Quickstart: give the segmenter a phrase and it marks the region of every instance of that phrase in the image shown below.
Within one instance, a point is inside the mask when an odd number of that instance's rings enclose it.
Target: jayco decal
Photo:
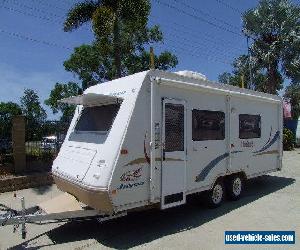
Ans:
[[[131,189],[131,188],[140,186],[144,185],[144,182],[137,182],[135,183],[130,183],[124,184],[122,183],[118,188],[118,190]]]

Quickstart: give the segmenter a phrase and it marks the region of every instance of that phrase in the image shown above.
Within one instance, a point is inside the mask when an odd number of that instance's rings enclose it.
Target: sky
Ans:
[[[23,94],[25,88],[32,88],[37,92],[42,103],[47,99],[56,82],[65,83],[70,81],[81,82],[71,73],[64,70],[63,63],[71,54],[74,48],[84,43],[88,44],[93,41],[93,34],[89,23],[70,33],[63,32],[63,22],[67,12],[78,0],[0,0],[0,102],[12,101],[19,103],[19,99]],[[231,64],[234,58],[241,54],[247,53],[246,38],[241,34],[242,26],[241,13],[248,9],[257,6],[258,0],[188,0],[151,0],[152,7],[149,22],[150,26],[156,24],[160,26],[164,36],[164,42],[153,46],[155,53],[168,50],[176,54],[179,60],[178,66],[171,71],[188,70],[196,71],[206,75],[208,79],[216,81],[221,73],[232,70]],[[48,119],[58,119],[57,115],[53,115],[50,109],[44,105],[48,115]],[[294,3],[300,3],[294,0]]]

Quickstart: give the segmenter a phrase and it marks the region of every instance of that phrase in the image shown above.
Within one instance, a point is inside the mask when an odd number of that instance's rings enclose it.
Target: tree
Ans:
[[[300,28],[300,9],[298,5],[294,5],[288,0],[260,0],[258,6],[243,13],[243,29],[245,33],[252,41],[250,52],[251,54],[251,65],[253,69],[253,76],[255,89],[269,93],[276,94],[283,86],[283,82],[285,78],[300,80]],[[259,81],[255,81],[256,77]]]
[[[92,21],[93,29],[101,43],[104,45],[112,44],[113,46],[114,64],[117,78],[122,76],[121,67],[121,63],[122,51],[121,44],[123,33],[127,29],[131,31],[133,36],[135,32],[141,29],[146,29],[147,19],[150,9],[150,3],[146,0],[120,0],[110,1],[106,0],[102,1],[93,1],[89,0],[75,5],[69,12],[64,25],[64,31],[71,31],[77,28],[87,21]]]
[[[264,92],[268,91],[265,89],[266,83],[266,76],[263,71],[259,68],[255,67],[252,66],[252,82],[250,79],[249,61],[249,57],[246,55],[241,55],[241,56],[235,59],[232,65],[233,65],[233,69],[232,73],[225,72],[219,75],[218,79],[220,83],[228,84],[241,87],[242,85],[242,78],[244,82],[244,87],[250,89],[258,91]]]
[[[300,84],[298,83],[293,83],[287,87],[285,91],[284,98],[286,99],[290,102],[291,106],[292,118],[296,120],[299,118],[300,114]]]
[[[37,94],[34,90],[30,89],[25,89],[23,97],[20,98],[22,112],[25,116],[27,120],[27,126],[26,130],[27,134],[26,135],[26,139],[32,140],[35,139],[40,139],[42,135],[42,125],[45,121],[47,117],[46,111],[44,109],[41,105],[39,98]]]
[[[75,49],[73,54],[71,55],[69,59],[64,62],[65,69],[77,75],[82,82],[82,89],[85,89],[90,86],[113,79],[114,75],[112,68],[113,68],[111,60],[102,56],[101,47],[96,43],[90,45],[83,45]],[[123,68],[126,69],[127,74],[131,74],[149,69],[150,55],[147,51],[143,51],[138,55],[132,54],[127,56],[126,60],[123,61]],[[175,67],[178,63],[177,57],[169,52],[165,51],[159,55],[154,57],[155,64],[155,68],[165,70]]]
[[[67,104],[61,103],[58,101],[61,100],[61,99],[77,95],[82,93],[81,89],[76,83],[72,82],[68,82],[67,84],[60,83],[56,83],[54,88],[50,93],[49,97],[46,101],[45,99],[45,104],[49,106],[52,110],[53,113],[56,114],[59,112],[63,113],[62,114],[61,119],[60,117],[61,122],[67,123],[71,123],[70,122],[74,113],[75,107]]]
[[[72,71],[76,73],[80,70],[79,78],[90,79],[90,83],[94,85],[94,81],[98,76],[100,82],[124,76],[133,71],[132,68],[141,68],[134,65],[132,67],[133,59],[139,59],[144,58],[145,52],[145,45],[162,41],[162,34],[158,26],[147,27],[148,17],[150,13],[150,4],[149,0],[117,0],[113,1],[85,1],[74,6],[69,12],[64,24],[64,31],[71,31],[80,27],[83,23],[91,21],[96,40],[91,46],[84,45],[76,49],[70,59],[65,62],[66,70]],[[86,71],[79,60],[85,56],[89,56],[86,60],[91,64]],[[174,65],[174,60],[170,62],[165,60],[166,65]],[[172,59],[176,56],[166,57],[162,54],[163,59]],[[91,72],[97,74],[91,78]],[[91,62],[92,58],[96,60]]]
[[[18,104],[11,102],[6,102],[8,103],[2,102],[0,102],[0,138],[4,138],[11,139],[12,123],[12,117],[18,115],[20,115],[22,112],[20,107]]]
[[[261,0],[256,8],[246,11],[243,16],[243,25],[248,34],[254,41],[252,45],[252,53],[254,58],[256,58],[256,65],[261,68],[266,70],[267,76],[266,89],[268,93],[276,94],[283,86],[283,77],[285,76],[293,78],[299,75],[299,68],[295,68],[295,64],[299,66],[300,44],[300,31],[299,27],[300,23],[300,7],[292,4],[289,0]]]
[[[88,87],[96,84],[102,82],[112,79],[114,75],[112,68],[112,62],[106,57],[104,57],[100,47],[95,44],[89,45],[82,45],[74,49],[74,53],[70,57],[69,59],[64,62],[64,66],[66,70],[71,72],[77,75],[82,82],[82,89],[86,89]]]
[[[138,55],[132,55],[127,59],[125,63],[129,74],[133,74],[139,72],[144,71],[149,69],[150,56],[150,52],[144,51]],[[178,60],[176,56],[171,53],[167,51],[163,52],[159,55],[154,55],[154,66],[156,69],[163,70],[168,70],[175,67],[178,63]]]

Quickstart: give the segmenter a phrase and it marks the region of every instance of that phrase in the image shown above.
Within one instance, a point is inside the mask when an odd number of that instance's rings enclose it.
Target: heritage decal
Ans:
[[[196,177],[194,182],[199,182],[204,181],[207,176],[213,168],[215,168],[218,164],[220,162],[227,158],[229,156],[229,152],[227,152],[223,154],[218,156],[214,159],[210,161]],[[279,150],[271,150],[267,151],[273,144],[279,140],[280,136],[280,131],[276,131],[276,132],[271,140],[272,126],[271,128],[270,135],[268,141],[262,147],[262,148],[256,151],[252,152],[253,156],[270,155],[279,154]],[[231,154],[243,153],[245,151],[232,151]],[[247,147],[252,147],[251,143],[248,144],[250,145],[244,145]]]
[[[241,143],[241,147],[252,148],[254,147],[254,142],[252,141],[242,141]]]

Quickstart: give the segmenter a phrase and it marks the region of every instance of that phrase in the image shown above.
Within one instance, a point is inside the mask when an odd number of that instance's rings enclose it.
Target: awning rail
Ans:
[[[74,96],[66,98],[59,100],[60,103],[72,104],[77,105],[92,106],[113,104],[115,103],[119,103],[123,101],[123,98],[118,97],[114,96],[101,94],[91,93],[86,93],[88,94],[77,95],[79,96]]]

